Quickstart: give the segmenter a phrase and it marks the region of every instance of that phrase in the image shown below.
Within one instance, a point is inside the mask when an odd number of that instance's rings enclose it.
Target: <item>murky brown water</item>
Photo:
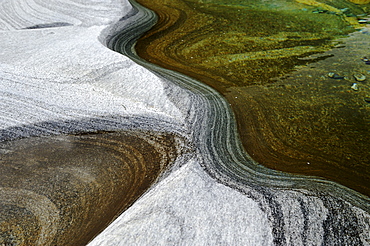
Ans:
[[[0,144],[0,245],[84,245],[102,230],[117,216],[130,205],[149,188],[169,163],[173,162],[179,152],[177,137],[170,134],[134,132],[119,132],[115,133],[90,134],[78,136],[63,136],[36,138],[28,138]]]
[[[137,0],[141,4],[156,11],[159,16],[159,23],[139,41],[136,47],[138,54],[150,62],[191,76],[215,88],[222,93],[231,104],[236,116],[240,134],[246,151],[259,163],[271,168],[292,173],[320,176],[340,183],[369,196],[370,192],[370,105],[368,98],[370,94],[370,66],[360,59],[366,56],[370,57],[370,35],[361,33],[341,40],[341,44],[333,42],[333,38],[340,38],[360,27],[356,15],[367,15],[366,11],[370,11],[369,5],[355,5],[345,1],[312,1],[300,0],[294,1],[282,0],[272,1],[170,0]],[[365,81],[359,82],[354,79],[355,73],[367,76]],[[334,73],[342,79],[329,78],[328,73]],[[354,82],[358,85],[358,90],[350,89]]]

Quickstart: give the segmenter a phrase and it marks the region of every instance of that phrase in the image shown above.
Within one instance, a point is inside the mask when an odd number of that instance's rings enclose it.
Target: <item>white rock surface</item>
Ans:
[[[0,0],[0,30],[13,30],[54,23],[61,23],[73,25],[84,26],[84,27],[110,24],[125,15],[130,10],[131,6],[124,0],[107,0],[109,1],[95,0],[86,1],[78,0],[67,0],[63,1],[59,0],[50,0],[46,1],[42,0],[12,0],[14,1]]]
[[[130,10],[129,4],[118,1],[106,2],[96,2],[89,7],[77,2],[52,1],[47,3],[50,9],[43,9],[42,1],[38,2],[18,1],[12,7],[7,15],[0,15],[5,26],[15,26],[20,29],[26,25],[42,24],[48,21],[58,21],[49,16],[64,17],[63,12],[56,12],[66,3],[69,9],[77,8],[69,18],[80,18],[79,26],[17,30],[4,30],[0,32],[1,47],[0,52],[0,130],[23,125],[30,125],[43,122],[77,120],[95,117],[100,119],[115,116],[126,117],[139,117],[156,118],[177,124],[183,122],[180,111],[167,99],[162,81],[147,70],[137,65],[127,58],[105,47],[99,42],[98,37],[106,25],[119,18]],[[31,10],[39,7],[47,13],[44,19],[38,19],[45,16],[38,12],[37,19],[28,18],[29,10],[17,7],[26,6]],[[58,129],[49,126],[44,132],[58,133]],[[22,136],[33,135],[24,129]],[[5,9],[9,2],[0,2]],[[3,133],[2,140],[7,139]],[[84,14],[78,14],[85,9]],[[99,21],[102,17],[105,21]],[[20,137],[14,133],[14,137]],[[20,20],[26,19],[25,23]]]
[[[208,245],[271,245],[273,240],[271,230],[268,226],[262,226],[268,224],[268,218],[255,201],[237,191],[215,182],[202,170],[196,161],[192,160],[173,173],[150,191],[146,195],[114,222],[99,236],[89,245]]]

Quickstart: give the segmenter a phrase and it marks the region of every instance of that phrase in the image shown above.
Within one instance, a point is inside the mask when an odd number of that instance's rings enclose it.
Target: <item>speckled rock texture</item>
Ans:
[[[10,1],[0,3],[0,39],[2,44],[0,54],[0,245],[84,245],[109,224],[113,219],[134,202],[183,151],[185,129],[182,114],[167,98],[163,82],[149,71],[137,65],[128,58],[105,47],[99,38],[103,31],[131,10],[129,4],[119,1],[107,1],[88,4],[76,1]]]
[[[138,134],[156,153],[174,153],[168,156],[159,154],[159,163],[162,157],[171,162],[166,170],[144,194],[102,232],[91,241],[88,245],[370,245],[370,230],[369,199],[331,182],[267,171],[254,163],[243,153],[236,133],[234,120],[227,102],[214,91],[184,76],[164,70],[146,63],[137,58],[131,48],[133,38],[150,26],[155,17],[152,13],[126,0],[116,1],[35,1],[16,0],[10,2],[0,1],[0,38],[1,42],[0,59],[0,116],[1,166],[14,143],[22,140],[31,142],[40,137],[46,141],[55,141],[68,135],[107,132],[133,131],[159,133],[152,138]],[[63,232],[54,226],[63,214],[57,208],[60,203],[53,202],[53,186],[56,182],[47,180],[50,174],[46,172],[42,183],[51,195],[35,194],[27,187],[21,190],[6,183],[1,186],[0,245],[29,245],[30,240],[36,245],[55,245],[55,236]],[[22,225],[42,220],[44,227],[35,228],[35,233],[23,233],[23,238],[14,238],[14,232],[21,229],[15,226],[19,214],[24,220]],[[88,181],[91,177],[84,173],[73,171],[73,166],[67,164],[61,184],[77,175]],[[122,52],[141,65],[136,64],[126,56],[107,49],[120,42],[126,43]],[[69,232],[70,236],[78,234],[89,225],[83,224]],[[113,191],[108,198],[120,200],[124,195]],[[176,147],[164,144],[169,135]],[[70,241],[62,241],[59,245],[79,245]],[[122,30],[124,34],[118,42],[114,37]],[[41,201],[46,209],[41,210],[37,204]],[[97,208],[92,205],[84,208],[92,211]],[[130,153],[130,158],[141,156]],[[89,140],[93,146],[96,141]]]

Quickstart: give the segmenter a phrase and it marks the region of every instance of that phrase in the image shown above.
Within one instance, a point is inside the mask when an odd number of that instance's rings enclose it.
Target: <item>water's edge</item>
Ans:
[[[132,12],[106,32],[114,35],[104,35],[106,40],[104,44],[111,49],[127,56],[138,64],[144,66],[158,76],[194,94],[193,108],[197,111],[194,116],[187,119],[192,130],[192,139],[200,155],[204,159],[200,162],[207,173],[221,183],[247,194],[251,187],[256,190],[263,190],[265,186],[285,190],[305,190],[302,192],[323,196],[329,195],[344,200],[370,213],[370,198],[337,183],[319,178],[287,174],[269,169],[257,164],[245,151],[238,136],[236,124],[233,113],[228,103],[218,92],[202,83],[179,73],[165,69],[153,64],[149,63],[137,56],[134,47],[137,39],[152,27],[157,22],[157,17],[154,12],[143,7],[133,0],[129,0],[133,7]],[[126,21],[135,15],[135,21]]]

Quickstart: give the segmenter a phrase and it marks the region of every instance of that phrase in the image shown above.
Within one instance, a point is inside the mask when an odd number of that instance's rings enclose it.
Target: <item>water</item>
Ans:
[[[0,143],[0,245],[84,245],[100,232],[123,211],[127,208],[146,191],[174,159],[177,155],[176,136],[169,134],[127,131],[120,132],[46,137],[33,137]]]
[[[257,162],[270,168],[292,173],[324,177],[347,186],[368,196],[370,195],[370,136],[368,131],[370,124],[370,105],[365,99],[370,96],[370,66],[360,59],[370,55],[370,37],[367,33],[354,31],[360,28],[356,15],[366,16],[370,5],[355,5],[345,1],[261,1],[208,1],[178,0],[174,1],[158,0],[138,0],[139,3],[156,11],[159,16],[159,23],[137,43],[136,49],[139,55],[149,61],[191,76],[215,88],[222,93],[232,106],[244,148]],[[359,82],[354,79],[354,74],[362,74],[368,77],[365,81]],[[334,73],[343,79],[329,78],[328,73]],[[359,86],[358,90],[350,89],[354,82]]]

